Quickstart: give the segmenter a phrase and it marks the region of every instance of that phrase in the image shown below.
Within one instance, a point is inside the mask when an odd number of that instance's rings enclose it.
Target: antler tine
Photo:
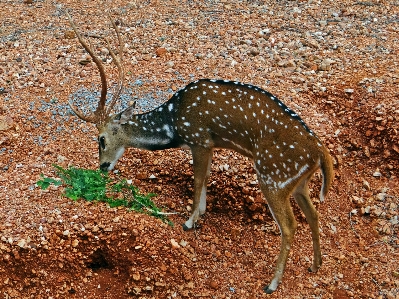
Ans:
[[[84,48],[89,54],[92,58],[96,65],[99,71],[101,80],[101,84],[102,86],[100,100],[96,109],[95,112],[88,116],[84,116],[77,110],[75,106],[74,106],[69,103],[72,109],[77,115],[80,118],[86,121],[94,123],[98,126],[105,118],[105,107],[107,91],[107,84],[105,72],[104,67],[100,59],[96,56],[91,48],[87,44],[78,31],[71,17],[66,10],[66,14],[73,29],[79,41]]]
[[[119,29],[113,20],[110,14],[108,14],[108,16],[116,33],[118,39],[119,47],[119,57],[117,57],[111,48],[107,38],[105,38],[109,52],[118,69],[118,74],[119,78],[117,87],[110,103],[106,111],[106,115],[110,115],[113,108],[122,91],[123,87],[124,77],[125,75],[123,65],[122,66],[123,60],[123,45]]]

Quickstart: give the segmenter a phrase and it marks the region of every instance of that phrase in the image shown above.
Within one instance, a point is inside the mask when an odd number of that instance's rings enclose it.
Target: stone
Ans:
[[[157,57],[161,57],[166,55],[167,51],[166,49],[161,47],[161,48],[156,49],[155,53]]]
[[[13,119],[9,116],[0,116],[0,131],[5,131],[10,129],[14,127],[15,125]]]

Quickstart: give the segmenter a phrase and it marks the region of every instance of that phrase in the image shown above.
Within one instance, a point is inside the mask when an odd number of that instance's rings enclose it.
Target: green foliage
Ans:
[[[108,173],[100,170],[94,170],[71,167],[65,169],[60,166],[52,164],[56,171],[56,173],[60,180],[49,178],[41,175],[42,179],[36,183],[42,189],[46,189],[52,184],[56,186],[64,186],[65,188],[63,195],[73,200],[77,200],[81,198],[88,201],[100,201],[108,203],[110,207],[114,207],[123,206],[138,212],[148,214],[161,219],[171,225],[174,224],[165,216],[167,215],[160,210],[151,199],[157,195],[152,193],[146,194],[142,194],[138,188],[128,183],[126,179],[113,179],[109,178]]]
[[[37,184],[42,190],[46,189],[52,184],[56,186],[59,186],[63,183],[59,180],[57,180],[50,178],[44,177],[43,174],[41,174],[42,180],[39,180],[37,183]]]

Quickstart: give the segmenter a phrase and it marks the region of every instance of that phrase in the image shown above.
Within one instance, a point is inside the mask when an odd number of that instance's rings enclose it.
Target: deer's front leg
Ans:
[[[200,215],[205,214],[206,204],[206,195],[207,183],[209,176],[212,157],[212,149],[208,148],[204,148],[199,146],[192,146],[191,149],[193,158],[194,178],[194,199],[192,207],[192,213],[190,217],[183,226],[183,229],[186,230],[193,228]]]

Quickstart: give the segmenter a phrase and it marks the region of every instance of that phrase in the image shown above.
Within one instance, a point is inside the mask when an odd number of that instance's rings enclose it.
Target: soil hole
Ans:
[[[91,269],[95,270],[103,268],[109,268],[110,266],[109,262],[107,260],[106,256],[102,250],[101,249],[97,249],[91,256],[87,264],[87,267]]]

